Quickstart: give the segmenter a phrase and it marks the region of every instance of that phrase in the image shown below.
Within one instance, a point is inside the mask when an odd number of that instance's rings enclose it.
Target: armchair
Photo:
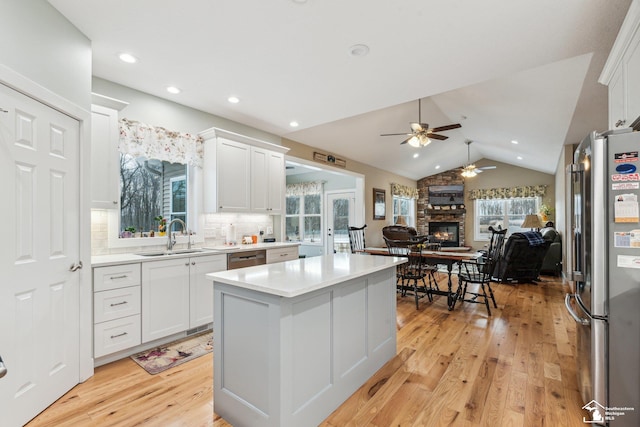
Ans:
[[[562,240],[560,235],[555,228],[550,227],[541,230],[541,233],[544,240],[551,242],[548,251],[545,256],[541,268],[541,272],[546,273],[550,273],[556,275],[560,274],[562,267]]]
[[[502,255],[498,259],[493,275],[503,283],[511,281],[524,282],[531,282],[538,279],[544,258],[549,248],[551,242],[544,240],[539,232],[528,232],[524,233],[513,233],[506,241]]]

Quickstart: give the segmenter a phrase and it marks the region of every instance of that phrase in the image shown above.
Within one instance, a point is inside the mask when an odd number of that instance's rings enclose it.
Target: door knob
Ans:
[[[7,371],[7,369],[5,365],[1,356],[0,357],[0,378],[4,377],[6,375]]]

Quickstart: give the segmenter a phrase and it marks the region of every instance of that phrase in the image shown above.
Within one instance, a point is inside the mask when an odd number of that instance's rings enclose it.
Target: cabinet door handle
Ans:
[[[111,335],[110,337],[111,339],[127,335],[128,334],[127,332],[123,332],[123,333],[115,335]]]
[[[74,272],[78,270],[83,268],[83,264],[82,261],[79,261],[79,262],[70,266],[69,271]]]
[[[114,280],[126,278],[129,276],[127,275],[123,275],[119,276],[112,276],[111,275],[110,280]]]
[[[127,301],[121,301],[123,302],[115,303],[110,304],[111,307],[127,304],[129,302]]]
[[[189,266],[189,262],[187,262],[183,265],[188,266]]]
[[[626,122],[627,121],[623,119],[619,119],[615,124],[615,127],[619,127],[625,124]]]
[[[192,264],[190,265],[196,265],[195,261],[194,261],[190,263]]]

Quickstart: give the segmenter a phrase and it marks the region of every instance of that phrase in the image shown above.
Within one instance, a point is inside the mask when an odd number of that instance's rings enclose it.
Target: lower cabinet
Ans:
[[[266,250],[266,263],[268,264],[298,259],[299,253],[298,246],[289,246],[291,247],[275,248]]]
[[[142,342],[149,342],[176,333],[211,322],[213,318],[213,291],[211,282],[205,280],[205,274],[226,269],[226,255],[211,255],[206,256],[146,262],[142,264]]]

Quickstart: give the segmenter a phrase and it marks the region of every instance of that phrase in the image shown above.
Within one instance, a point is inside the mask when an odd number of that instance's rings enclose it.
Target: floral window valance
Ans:
[[[419,195],[418,189],[414,188],[404,185],[396,183],[391,183],[391,192],[392,196],[396,196],[406,198],[418,199]]]
[[[118,148],[119,152],[138,157],[142,156],[152,159],[202,167],[204,152],[203,138],[186,133],[172,131],[123,118],[119,121],[120,133]]]
[[[286,185],[286,196],[299,196],[315,194],[321,194],[323,191],[323,181],[317,181],[313,182],[308,182],[289,184]]]
[[[536,197],[543,197],[546,192],[546,185],[533,185],[531,186],[523,186],[507,188],[479,189],[470,190],[469,193],[470,199],[500,199],[513,198]]]

